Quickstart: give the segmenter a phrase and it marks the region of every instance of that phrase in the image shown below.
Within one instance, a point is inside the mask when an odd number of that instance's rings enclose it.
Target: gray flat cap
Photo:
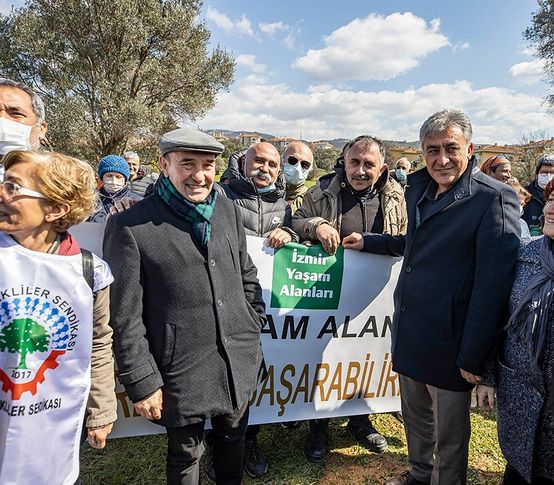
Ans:
[[[162,155],[175,151],[196,151],[220,154],[224,151],[224,146],[211,136],[201,131],[191,128],[181,128],[166,133],[162,135],[159,146]]]

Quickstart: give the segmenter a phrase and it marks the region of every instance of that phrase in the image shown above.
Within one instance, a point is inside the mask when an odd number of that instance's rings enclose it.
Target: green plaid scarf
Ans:
[[[188,201],[185,197],[180,194],[170,180],[162,174],[161,174],[156,184],[156,192],[160,197],[171,209],[188,222],[192,224],[193,232],[193,236],[201,243],[203,247],[206,247],[210,239],[211,233],[211,222],[217,197],[217,194],[214,189],[203,203],[195,204]]]

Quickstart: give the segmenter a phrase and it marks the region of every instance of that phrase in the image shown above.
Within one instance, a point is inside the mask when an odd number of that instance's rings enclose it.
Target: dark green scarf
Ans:
[[[182,195],[177,190],[170,180],[162,174],[161,174],[156,184],[156,192],[165,203],[176,213],[192,225],[193,235],[205,248],[210,240],[211,232],[211,222],[217,197],[217,193],[213,189],[204,202],[196,204],[189,201]]]

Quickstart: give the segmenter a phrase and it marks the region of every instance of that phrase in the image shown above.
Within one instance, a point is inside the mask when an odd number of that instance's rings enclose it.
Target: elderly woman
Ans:
[[[90,219],[90,222],[104,222],[110,213],[116,202],[126,200],[129,205],[143,198],[131,191],[129,186],[130,174],[130,168],[128,162],[122,157],[115,155],[107,155],[100,160],[98,167],[98,175],[102,183],[102,185],[98,192],[98,200],[93,214]]]
[[[511,315],[498,350],[495,381],[497,386],[497,420],[500,446],[507,461],[503,484],[554,484],[554,425],[553,412],[554,398],[552,386],[554,355],[554,179],[545,187],[546,205],[544,209],[545,222],[542,237],[522,241],[518,257],[510,304]],[[494,401],[491,387],[480,386],[476,391],[481,405],[487,397],[491,407]]]
[[[490,157],[482,164],[481,169],[482,172],[504,183],[506,183],[511,177],[511,163],[505,156],[500,154]]]
[[[113,279],[107,263],[79,247],[66,229],[86,219],[95,206],[95,179],[93,169],[84,162],[56,153],[43,153],[28,151],[11,151],[3,160],[6,175],[0,186],[0,483],[72,484],[79,475],[79,450],[83,421],[86,425],[89,443],[94,447],[102,448],[117,416],[109,318],[109,286]]]

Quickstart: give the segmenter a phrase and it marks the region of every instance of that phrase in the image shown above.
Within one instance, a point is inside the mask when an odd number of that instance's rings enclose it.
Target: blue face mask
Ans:
[[[270,192],[275,190],[276,188],[275,184],[274,183],[266,187],[261,188],[257,188],[257,192],[260,194],[262,194]]]
[[[297,162],[294,166],[287,162],[285,162],[284,165],[283,170],[287,184],[295,186],[300,185],[306,180],[309,170],[306,170]]]
[[[395,171],[395,173],[396,177],[399,182],[405,182],[407,179],[407,175],[405,171],[403,169],[397,168]]]

